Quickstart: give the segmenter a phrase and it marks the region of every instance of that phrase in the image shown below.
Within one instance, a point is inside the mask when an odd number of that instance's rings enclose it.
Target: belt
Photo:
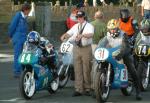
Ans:
[[[87,44],[89,45],[81,46],[76,45],[76,47],[81,48],[85,48],[91,46],[91,44]]]

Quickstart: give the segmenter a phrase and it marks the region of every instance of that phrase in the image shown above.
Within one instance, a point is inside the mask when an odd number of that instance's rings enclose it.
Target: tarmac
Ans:
[[[13,47],[12,42],[8,43],[0,43],[0,53],[13,53]]]

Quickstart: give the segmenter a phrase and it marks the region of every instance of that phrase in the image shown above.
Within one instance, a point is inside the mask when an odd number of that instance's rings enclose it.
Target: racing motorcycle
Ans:
[[[39,91],[44,90],[48,90],[49,93],[55,93],[57,91],[59,84],[59,80],[58,76],[56,77],[55,78],[51,69],[46,66],[48,65],[44,65],[41,63],[41,59],[42,51],[38,47],[34,45],[29,45],[27,42],[23,49],[23,51],[19,58],[19,62],[22,66],[22,73],[20,78],[20,82],[19,84],[21,96],[26,99],[31,99],[36,92]]]
[[[74,71],[73,64],[73,44],[68,40],[67,40],[63,42],[62,43],[60,47],[60,52],[61,56],[60,65],[58,70],[58,74],[60,82],[59,83],[59,87],[62,88],[66,85],[70,77],[71,79],[71,76],[73,80],[74,78],[74,73],[73,69]]]
[[[140,44],[135,47],[135,53],[137,65],[136,64],[137,71],[140,81],[140,86],[142,91],[146,91],[148,88],[149,84],[149,80],[150,76],[149,77],[150,71],[150,49],[149,44],[144,43],[146,42],[141,42]]]
[[[118,61],[115,59],[115,55],[116,57],[120,51],[120,46],[116,46],[118,47],[112,48],[98,47],[95,51],[94,56],[98,64],[97,69],[97,70],[94,83],[95,87],[95,92],[97,101],[100,103],[102,102],[106,102],[109,96],[111,88],[112,89],[121,89],[121,91],[123,94],[123,95],[127,96],[131,95],[131,94],[133,90],[133,83],[132,79],[128,78],[128,72],[126,66],[123,64],[123,60]]]

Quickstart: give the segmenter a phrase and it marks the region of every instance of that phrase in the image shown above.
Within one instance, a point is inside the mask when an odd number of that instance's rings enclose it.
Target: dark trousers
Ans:
[[[127,56],[127,55],[123,57],[124,62],[127,67],[129,73],[130,73],[134,83],[136,89],[136,93],[139,93],[140,92],[140,88],[139,85],[140,87],[140,82],[138,77],[137,72],[134,65],[132,56]]]

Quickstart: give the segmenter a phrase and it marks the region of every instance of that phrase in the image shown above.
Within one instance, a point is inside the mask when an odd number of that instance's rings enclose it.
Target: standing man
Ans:
[[[150,19],[150,0],[142,0],[141,9],[141,15],[146,19]]]
[[[106,31],[107,30],[106,25],[103,21],[102,23],[103,14],[100,10],[96,12],[95,13],[94,18],[95,20],[90,23],[94,26],[93,44],[92,45],[92,54],[94,55],[95,48],[96,48],[98,43],[101,38],[103,38]],[[91,74],[91,87],[94,91],[94,84],[95,76],[94,78],[96,71],[96,67],[98,66],[96,61],[93,60],[93,64]]]
[[[90,75],[91,69],[92,51],[91,45],[92,43],[92,39],[94,32],[94,28],[91,24],[87,22],[86,17],[86,15],[84,11],[78,11],[77,14],[78,23],[76,24],[69,30],[64,34],[61,37],[61,39],[62,41],[67,38],[71,37],[74,42],[74,47],[73,51],[74,59],[75,79],[75,93],[74,91],[73,96],[81,96],[83,93],[88,96],[90,95],[91,85],[91,79]]]
[[[94,18],[95,20],[90,23],[94,26],[93,44],[92,45],[92,51],[94,51],[94,49],[97,45],[99,41],[103,36],[104,38],[104,35],[107,29],[106,28],[106,24],[102,21],[103,17],[103,11],[102,13],[99,9],[99,11],[95,12]]]
[[[21,67],[18,63],[18,58],[22,51],[24,42],[25,42],[28,32],[28,26],[27,21],[26,19],[31,9],[31,5],[27,3],[24,3],[22,6],[21,11],[18,11],[14,17],[13,18],[10,24],[9,29],[9,35],[12,40],[14,49],[14,71],[13,69],[14,73],[14,77],[17,78],[20,76],[21,72]]]

